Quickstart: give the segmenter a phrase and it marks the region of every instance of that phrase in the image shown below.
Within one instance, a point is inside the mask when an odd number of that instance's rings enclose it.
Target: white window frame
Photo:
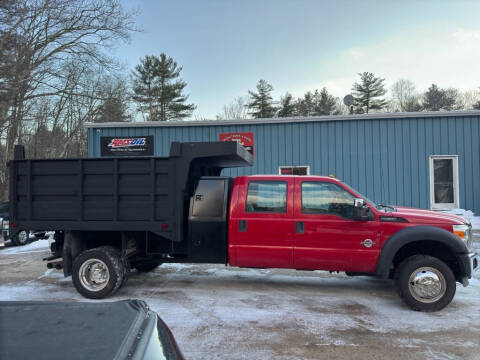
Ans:
[[[430,190],[430,208],[433,210],[448,210],[460,207],[459,198],[459,185],[458,162],[458,155],[430,155],[429,160],[429,172],[430,180],[429,178]],[[439,203],[435,203],[434,184],[434,169],[433,164],[434,160],[440,160],[442,159],[452,159],[453,173],[454,203],[449,204]]]
[[[281,175],[283,175],[282,174],[281,170],[285,168],[306,168],[306,174],[307,176],[310,175],[310,166],[304,165],[294,165],[296,166],[291,165],[289,166],[279,166],[278,169],[278,174]]]

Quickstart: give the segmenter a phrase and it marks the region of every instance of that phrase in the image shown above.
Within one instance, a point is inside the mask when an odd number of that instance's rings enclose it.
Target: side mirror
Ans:
[[[354,201],[354,219],[360,221],[368,221],[370,218],[370,208],[366,205],[365,200],[360,198],[356,198]]]
[[[355,198],[354,203],[354,207],[356,208],[360,208],[364,206],[365,204],[365,200],[361,198]]]

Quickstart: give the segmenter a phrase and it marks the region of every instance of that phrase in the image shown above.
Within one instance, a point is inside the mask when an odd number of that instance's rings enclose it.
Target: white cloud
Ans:
[[[326,86],[337,96],[342,96],[350,92],[352,84],[358,80],[358,72],[369,71],[385,78],[388,87],[399,78],[406,78],[412,80],[417,86],[418,90],[426,90],[433,82],[442,87],[455,87],[461,90],[477,89],[480,85],[480,29],[471,29],[459,28],[443,31],[423,30],[403,33],[378,43],[346,49],[335,58],[328,61],[321,65],[323,69],[321,76],[322,80],[312,88]]]

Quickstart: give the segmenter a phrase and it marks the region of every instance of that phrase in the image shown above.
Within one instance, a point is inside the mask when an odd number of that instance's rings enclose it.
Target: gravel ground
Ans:
[[[447,359],[480,359],[480,276],[476,275],[468,288],[457,285],[457,294],[452,304],[441,312],[426,314],[411,311],[399,300],[390,282],[364,277],[350,278],[345,275],[303,271],[240,269],[214,265],[180,265],[170,264],[159,267],[150,274],[132,273],[127,284],[110,301],[131,298],[144,299],[169,325],[187,359]],[[47,269],[41,259],[49,254],[46,241],[38,241],[26,246],[0,250],[0,300],[62,300],[85,301],[74,289],[70,278],[64,278],[60,272]]]

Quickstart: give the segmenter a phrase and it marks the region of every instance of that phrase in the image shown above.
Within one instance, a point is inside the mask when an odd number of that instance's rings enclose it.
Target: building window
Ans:
[[[248,186],[248,189],[246,205],[246,212],[252,213],[286,213],[287,197],[287,183],[283,181],[251,181]]]
[[[430,158],[430,189],[431,209],[442,210],[457,208],[459,207],[459,192],[458,169],[458,155],[432,155]]]
[[[279,175],[310,175],[310,167],[308,166],[279,166]]]

